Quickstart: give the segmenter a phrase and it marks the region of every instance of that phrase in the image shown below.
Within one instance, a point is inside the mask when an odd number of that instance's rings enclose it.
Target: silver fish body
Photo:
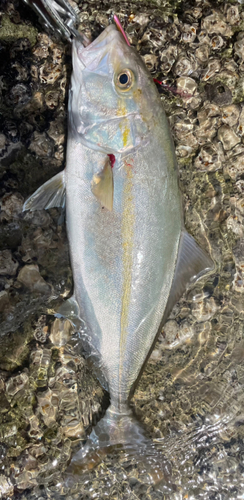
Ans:
[[[78,40],[73,41],[73,72],[69,100],[69,129],[67,149],[67,164],[65,170],[43,186],[26,201],[25,209],[47,208],[63,204],[65,190],[67,227],[74,282],[74,295],[70,302],[72,313],[82,318],[86,324],[85,338],[91,354],[96,359],[110,394],[112,412],[123,413],[158,332],[169,311],[182,293],[187,283],[212,267],[212,261],[184,230],[181,198],[178,186],[178,176],[174,149],[166,117],[156,88],[140,56],[128,45],[115,26],[110,25],[96,40],[84,48]],[[102,204],[104,197],[94,196],[94,184],[99,183],[108,161],[112,180],[102,184],[101,191],[110,191],[108,208]]]
[[[119,95],[113,87],[114,68],[111,63],[111,71],[96,82],[96,70],[93,70],[93,85],[97,91],[89,98],[90,89],[89,85],[90,73],[89,66],[84,68],[80,88],[76,89],[76,77],[72,77],[70,105],[71,120],[78,107],[79,111],[78,123],[84,117],[93,115],[93,108],[102,110],[103,116],[99,121],[98,130],[89,129],[89,121],[85,124],[81,143],[77,125],[69,128],[66,175],[66,208],[67,226],[74,280],[74,294],[79,306],[80,314],[84,320],[93,349],[100,354],[101,369],[108,383],[112,406],[118,407],[127,401],[131,390],[158,331],[169,296],[177,258],[182,225],[182,210],[177,178],[175,155],[165,115],[155,86],[139,58],[130,47],[125,46],[121,36],[113,25],[102,34],[113,52],[115,44],[121,44],[125,53],[121,69],[131,67],[137,78],[136,92],[142,91],[137,101],[132,103],[133,95]],[[102,169],[108,153],[113,153],[116,160],[113,168],[114,200],[112,212],[103,208],[91,191],[91,183],[94,175]],[[86,52],[88,56],[93,47],[89,46],[83,52],[83,59],[86,63]],[[99,92],[99,84],[102,79],[105,92]],[[112,103],[111,107],[104,110],[104,105]],[[75,43],[73,51],[80,50]],[[110,50],[106,46],[106,53],[110,56]],[[97,68],[104,63],[102,57]],[[111,103],[111,90],[115,95]],[[100,147],[95,146],[98,137]],[[138,129],[134,126],[138,119]]]

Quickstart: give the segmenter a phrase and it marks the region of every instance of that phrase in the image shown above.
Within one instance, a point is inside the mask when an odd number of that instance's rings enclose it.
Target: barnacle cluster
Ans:
[[[3,3],[0,34],[1,53],[0,154],[0,314],[0,498],[67,498],[71,500],[87,498],[142,499],[208,499],[242,498],[244,493],[243,470],[244,341],[243,337],[244,299],[244,11],[241,2],[200,0],[176,1],[139,0],[128,1],[102,0],[76,1],[80,11],[80,30],[90,37],[95,38],[107,24],[112,13],[116,12],[127,32],[130,42],[142,56],[152,76],[163,83],[158,89],[169,120],[176,147],[187,228],[216,261],[216,272],[189,290],[175,307],[163,329],[132,401],[135,412],[172,466],[171,471],[157,487],[145,483],[145,473],[137,456],[132,460],[120,451],[102,456],[100,465],[82,475],[82,483],[67,490],[63,474],[74,449],[82,443],[92,422],[105,406],[103,392],[83,357],[74,347],[72,328],[69,322],[56,319],[48,315],[71,291],[72,281],[62,212],[57,209],[22,214],[24,199],[64,166],[68,82],[71,70],[70,47],[61,41],[52,39],[43,31],[36,17],[24,4],[12,0]]]

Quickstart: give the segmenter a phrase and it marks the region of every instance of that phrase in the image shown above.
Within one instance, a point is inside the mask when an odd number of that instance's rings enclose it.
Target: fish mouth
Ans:
[[[123,52],[125,48],[129,49],[129,42],[123,29],[116,15],[116,24],[111,24],[105,28],[96,39],[92,41],[85,47],[84,44],[80,43],[79,39],[73,41],[76,47],[77,55],[81,63],[86,67],[90,66],[92,61],[99,60],[101,56],[99,55],[103,54],[103,56],[110,51],[111,46],[116,47],[120,46]],[[93,63],[91,66],[93,67]]]

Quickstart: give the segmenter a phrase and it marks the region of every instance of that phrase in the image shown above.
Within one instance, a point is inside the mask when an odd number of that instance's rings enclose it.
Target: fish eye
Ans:
[[[117,75],[116,80],[116,85],[119,89],[123,91],[127,91],[130,90],[134,82],[134,76],[133,72],[129,69],[125,69]]]

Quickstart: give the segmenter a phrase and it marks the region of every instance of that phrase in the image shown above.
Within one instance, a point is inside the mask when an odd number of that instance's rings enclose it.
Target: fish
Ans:
[[[72,71],[68,108],[68,137],[65,169],[48,181],[26,200],[23,210],[48,209],[52,207],[66,207],[66,222],[74,284],[73,296],[64,303],[59,313],[75,322],[83,321],[85,325],[81,337],[88,356],[92,359],[97,376],[110,395],[110,405],[105,415],[92,431],[86,453],[83,447],[72,460],[74,471],[90,449],[99,449],[120,443],[126,446],[149,446],[145,433],[133,416],[129,403],[158,335],[170,312],[188,285],[214,269],[213,261],[184,228],[183,207],[178,181],[178,170],[174,145],[166,116],[156,86],[141,57],[126,39],[117,22],[110,24],[92,43],[84,44],[78,36],[72,40]]]

